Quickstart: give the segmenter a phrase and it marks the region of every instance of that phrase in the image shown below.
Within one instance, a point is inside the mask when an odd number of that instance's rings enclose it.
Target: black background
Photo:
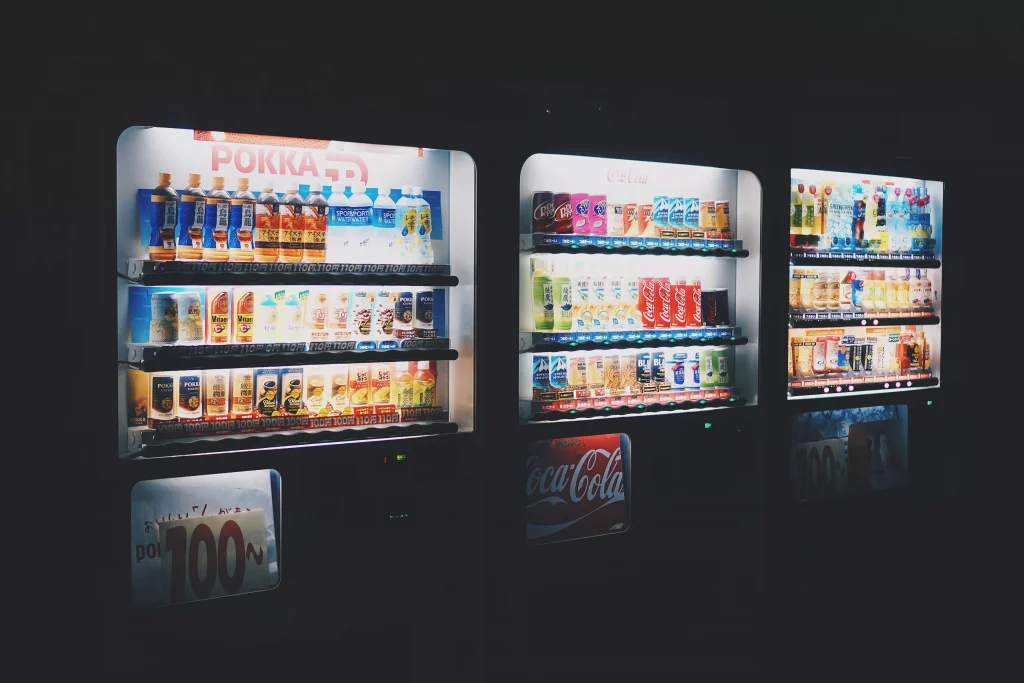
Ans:
[[[556,33],[523,31],[502,49],[449,40],[435,54],[385,55],[349,44],[325,56],[254,57],[241,68],[233,50],[203,58],[150,28],[139,46],[110,37],[107,56],[49,54],[20,105],[45,135],[22,139],[47,182],[59,204],[45,274],[24,260],[13,267],[47,297],[62,294],[68,331],[18,352],[27,367],[48,356],[40,388],[67,387],[66,359],[74,363],[75,408],[58,426],[40,420],[33,438],[11,450],[12,489],[42,489],[16,519],[10,566],[21,570],[5,587],[11,631],[29,635],[33,672],[53,672],[73,667],[141,678],[161,675],[176,666],[366,674],[442,680],[577,680],[594,673],[650,680],[665,673],[836,674],[840,672],[981,674],[1006,662],[1020,644],[1020,467],[1004,385],[986,380],[986,366],[1015,378],[1015,340],[1002,321],[1017,313],[1020,288],[1009,262],[1018,216],[1019,54],[1010,51],[1010,22],[999,16],[935,18],[920,8],[913,12],[848,18],[863,28],[840,35],[831,16],[815,31],[796,31],[794,14],[717,19],[730,38],[705,44],[685,22],[643,54],[623,54],[613,16],[597,23],[604,40],[588,39],[574,20]],[[114,146],[121,129],[142,124],[461,149],[474,157],[478,169],[477,432],[410,442],[119,463],[112,421],[114,407]],[[633,437],[633,527],[621,536],[533,549],[522,544],[523,442],[576,428],[521,429],[515,424],[515,306],[515,278],[519,168],[534,152],[559,152],[742,168],[757,172],[763,186],[761,406],[705,416],[651,417],[609,422]],[[860,170],[940,179],[947,183],[943,267],[943,387],[912,402],[911,464],[927,474],[905,493],[843,503],[795,506],[787,498],[789,408],[771,388],[782,385],[781,359],[784,311],[785,243],[771,238],[772,216],[782,216],[790,166]],[[283,476],[282,583],[274,592],[141,612],[129,607],[129,566],[125,560],[130,486],[140,479],[273,467]],[[382,84],[406,77],[407,95],[399,101]],[[366,72],[367,88],[354,95],[349,68]],[[402,450],[410,456],[401,468],[382,459]],[[622,35],[644,35],[643,27],[624,21]],[[411,521],[394,523],[387,515],[404,510]]]

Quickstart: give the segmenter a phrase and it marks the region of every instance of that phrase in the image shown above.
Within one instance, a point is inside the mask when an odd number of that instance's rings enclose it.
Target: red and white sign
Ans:
[[[604,434],[531,442],[526,463],[526,537],[530,544],[543,544],[624,532],[629,528],[629,437],[625,434]]]

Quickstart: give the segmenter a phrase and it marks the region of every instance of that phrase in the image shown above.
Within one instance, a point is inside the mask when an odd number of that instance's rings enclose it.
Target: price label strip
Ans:
[[[161,582],[163,602],[175,604],[267,589],[270,581],[269,566],[263,509],[233,514],[204,516],[158,523],[161,557]]]

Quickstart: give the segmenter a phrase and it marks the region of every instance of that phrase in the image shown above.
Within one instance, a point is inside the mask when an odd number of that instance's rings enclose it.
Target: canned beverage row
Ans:
[[[172,420],[211,420],[281,416],[285,415],[325,417],[335,415],[349,415],[368,407],[396,410],[431,407],[436,404],[436,361],[403,362],[274,368],[226,369],[144,373],[136,370],[130,371],[128,381],[129,426],[137,426]]]
[[[931,196],[926,187],[901,187],[894,180],[865,180],[859,183],[841,183],[831,180],[809,180],[792,178],[790,195],[790,221],[791,245],[796,247],[826,249],[834,251],[859,251],[877,253],[902,253],[923,251],[935,246],[931,221]]]
[[[625,203],[609,202],[607,194],[597,194],[539,191],[533,195],[532,227],[534,233],[581,234],[675,238],[697,238],[733,240],[734,234],[729,215],[729,202],[724,200],[705,200],[695,197],[655,196],[650,203]]]
[[[700,277],[641,275],[620,270],[596,269],[593,261],[575,261],[571,271],[566,260],[543,256],[532,256],[530,261],[535,331],[610,332],[661,328],[672,329],[730,324],[728,290],[724,288],[703,289]]]
[[[532,354],[531,399],[538,401],[551,401],[569,398],[590,398],[634,396],[673,391],[709,388],[728,387],[734,383],[729,369],[733,365],[734,351],[728,348],[679,349],[661,348],[641,351],[626,350],[617,352],[596,351],[572,353]]]
[[[933,288],[927,269],[900,268],[851,270],[839,268],[793,268],[789,284],[789,305],[794,311],[807,312],[839,311],[853,313],[908,313],[933,314]]]
[[[791,340],[791,350],[789,362],[789,373],[792,380],[804,380],[822,377],[869,377],[912,373],[931,374],[931,348],[925,330],[916,330],[912,325],[890,330],[883,329],[868,335],[835,334],[830,332],[807,331],[801,334],[794,330]]]
[[[161,173],[150,198],[150,234],[149,257],[153,260],[186,260],[255,262],[325,262],[330,226],[349,263],[433,263],[431,206],[423,197],[422,187],[403,185],[396,203],[390,187],[367,188],[364,182],[330,184],[314,177],[305,198],[299,194],[297,181],[290,179],[286,192],[276,192],[272,182],[264,178],[259,195],[250,190],[250,178],[239,178],[234,193],[227,192],[223,176],[214,176],[212,190],[203,190],[200,174],[189,174],[189,185],[180,191],[173,190],[171,173]]]
[[[150,343],[285,343],[424,338],[433,338],[438,335],[434,325],[434,290],[430,288],[414,288],[402,289],[331,286],[304,288],[250,287],[208,288],[204,291],[154,292],[151,299],[151,317],[149,339]]]

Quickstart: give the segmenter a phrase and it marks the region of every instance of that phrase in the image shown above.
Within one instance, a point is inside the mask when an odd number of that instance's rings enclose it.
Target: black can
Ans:
[[[729,324],[729,314],[728,293],[728,289],[706,289],[701,292],[701,304],[702,308],[703,324],[709,326],[720,326]]]
[[[533,203],[533,215],[532,224],[534,233],[549,233],[553,231],[554,204],[554,196],[552,192],[548,191],[534,192]]]

